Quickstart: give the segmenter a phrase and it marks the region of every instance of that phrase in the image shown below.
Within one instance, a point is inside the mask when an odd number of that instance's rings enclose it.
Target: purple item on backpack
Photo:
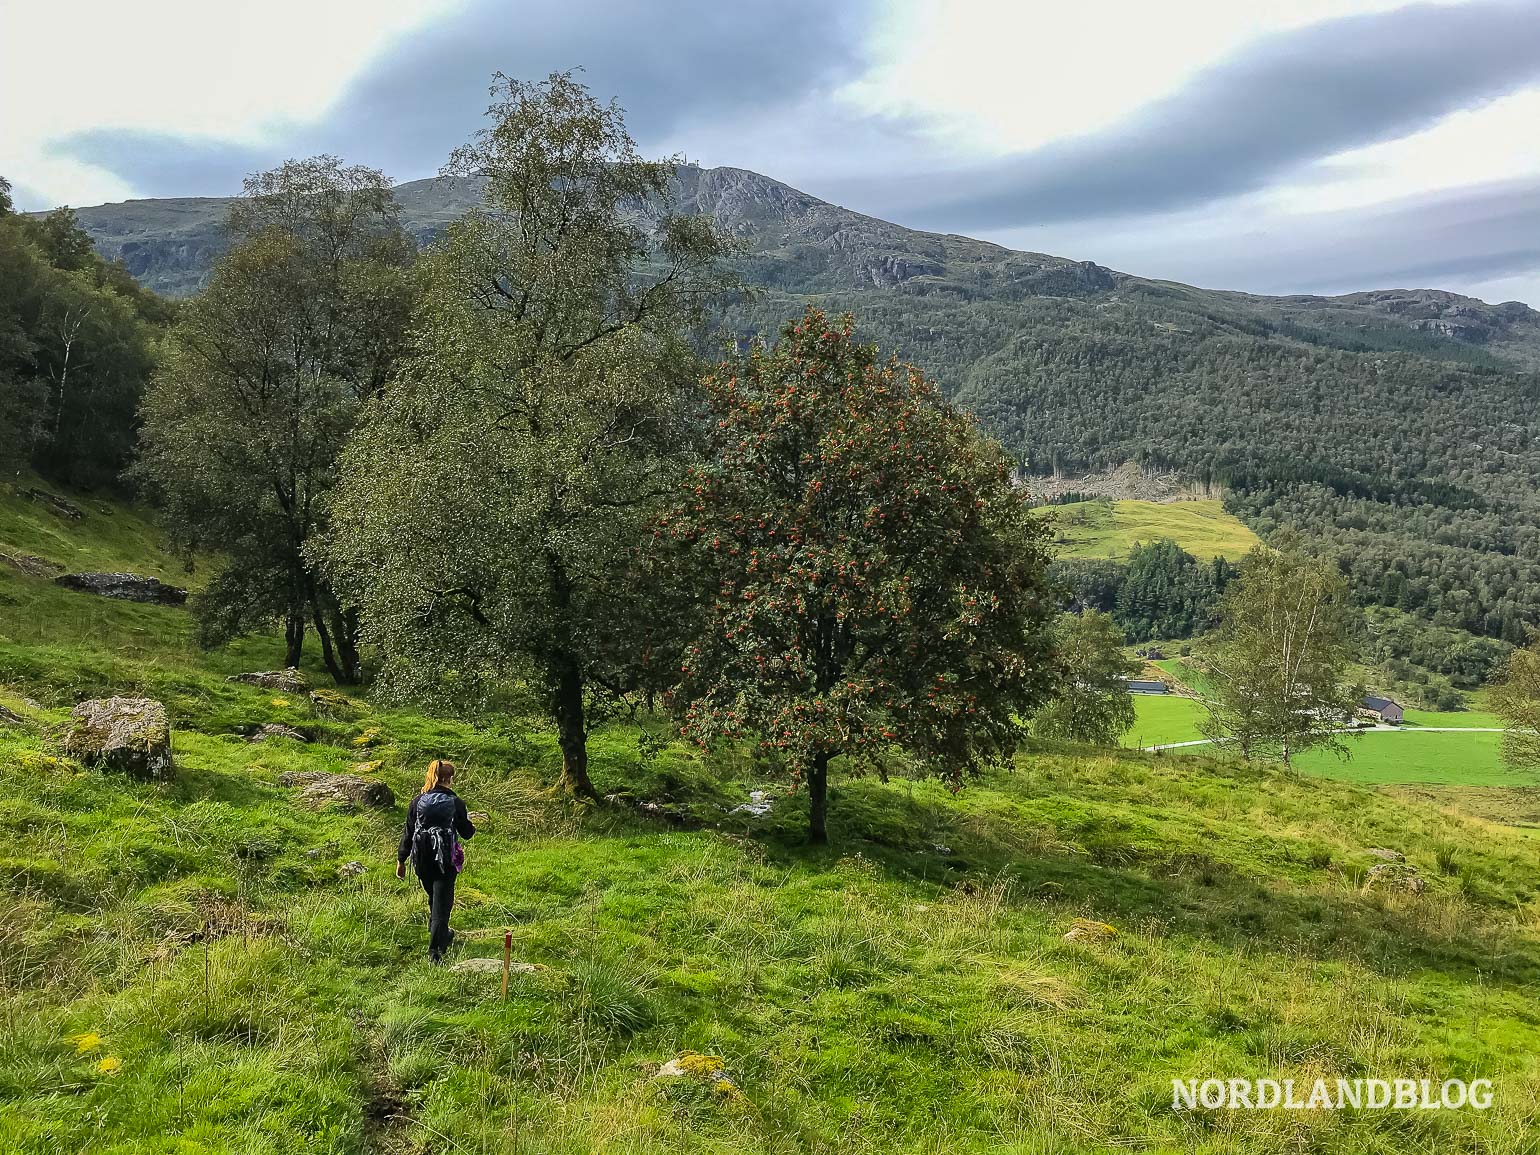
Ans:
[[[463,870],[465,855],[463,844],[456,838],[453,846],[452,857],[452,864],[454,870],[457,874]]]

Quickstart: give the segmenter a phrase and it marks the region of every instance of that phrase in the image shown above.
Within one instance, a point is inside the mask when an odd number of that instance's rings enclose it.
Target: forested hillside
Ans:
[[[152,367],[154,344],[175,306],[137,284],[122,265],[100,257],[68,208],[32,219],[13,212],[7,183],[0,177],[0,469],[34,468],[52,479],[82,486],[114,483],[134,452],[136,409]]]
[[[917,232],[842,209],[752,172],[684,167],[676,175],[681,207],[708,215],[741,247],[735,266],[760,293],[722,316],[729,331],[771,333],[812,299],[829,309],[856,311],[862,334],[924,367],[1017,456],[1027,475],[1102,470],[1132,461],[1223,486],[1229,506],[1264,536],[1286,523],[1305,531],[1315,548],[1337,557],[1359,600],[1403,610],[1418,620],[1509,644],[1540,619],[1540,535],[1534,517],[1540,454],[1532,436],[1540,413],[1540,314],[1519,303],[1494,305],[1431,290],[1366,292],[1337,298],[1259,296],[1208,291],[1130,276],[1091,263],[1013,251],[967,238]],[[195,290],[224,244],[222,200],[138,201],[79,212],[102,254],[120,259],[146,283],[176,293]],[[480,198],[476,181],[434,179],[400,186],[403,225],[421,241],[429,241]],[[1502,655],[1500,644],[1483,650],[1482,662]]]

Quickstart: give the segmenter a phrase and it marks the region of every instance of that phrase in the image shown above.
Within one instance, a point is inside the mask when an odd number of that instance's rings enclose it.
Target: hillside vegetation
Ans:
[[[304,698],[226,682],[227,672],[272,666],[282,643],[263,636],[204,656],[190,648],[184,610],[109,602],[0,569],[8,616],[0,645],[0,700],[29,724],[0,730],[6,920],[0,963],[0,1147],[18,1152],[981,1151],[1524,1151],[1540,1121],[1540,1031],[1530,994],[1540,976],[1539,846],[1513,832],[1351,786],[1221,760],[1041,747],[955,795],[935,783],[862,779],[835,786],[829,850],[800,846],[807,804],[745,758],[693,754],[646,716],[596,732],[590,769],[606,803],[579,807],[545,793],[561,763],[551,732],[530,718],[489,730],[369,704],[321,717]],[[433,969],[424,961],[421,893],[389,874],[404,803],[426,757],[440,753],[463,764],[462,792],[487,819],[469,850],[451,962],[498,955],[506,932],[518,963],[504,1003],[498,976]],[[1173,1113],[1169,1080],[1208,1075],[1492,1077],[1498,1094],[1490,1112]],[[173,783],[152,786],[80,769],[47,736],[80,696],[143,691],[168,703],[179,767]],[[0,549],[45,548],[149,569],[161,563],[151,525],[122,507],[39,527],[25,505],[0,505]],[[356,769],[394,789],[393,809],[311,812],[278,779],[283,772]],[[1421,897],[1363,889],[1373,847],[1398,848],[1430,883]],[[248,743],[243,732],[264,721],[293,725],[313,740]],[[1106,942],[1064,940],[1077,917],[1112,925]],[[660,1064],[679,1058],[708,1077],[654,1078]],[[734,812],[752,787],[770,792],[767,813]]]
[[[683,167],[674,174],[678,208],[707,215],[743,249],[734,267],[761,295],[720,312],[735,334],[772,334],[809,303],[858,313],[862,335],[930,372],[1034,474],[1100,471],[1130,464],[1230,490],[1229,508],[1262,538],[1291,525],[1344,568],[1359,603],[1393,608],[1439,638],[1436,646],[1406,636],[1393,660],[1445,646],[1442,630],[1495,643],[1475,676],[1478,683],[1540,617],[1540,537],[1534,532],[1540,457],[1532,432],[1540,420],[1534,370],[1540,363],[1540,315],[1518,302],[1493,305],[1435,290],[1382,290],[1329,298],[1216,292],[1128,275],[1087,262],[1009,250],[973,239],[920,232],[851,212],[749,171]],[[182,294],[201,286],[227,242],[221,226],[228,200],[135,201],[79,211],[97,246],[151,286]],[[477,181],[437,179],[401,185],[402,223],[419,242],[430,242],[480,199]]]

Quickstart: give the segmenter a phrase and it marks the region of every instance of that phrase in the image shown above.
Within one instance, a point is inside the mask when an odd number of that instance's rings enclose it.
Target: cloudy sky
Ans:
[[[619,98],[646,150],[757,170],[839,204],[902,222],[1202,285],[1267,292],[1335,292],[1374,287],[1432,286],[1540,306],[1540,0],[1159,0],[448,0],[59,0],[10,0],[0,12],[0,166],[22,207],[236,191],[244,174],[292,156],[330,151],[409,180],[433,174],[450,150],[477,127],[493,70],[529,77],[576,66],[597,94]]]

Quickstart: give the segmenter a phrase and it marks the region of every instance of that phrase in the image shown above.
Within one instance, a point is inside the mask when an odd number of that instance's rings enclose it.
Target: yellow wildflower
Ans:
[[[109,1055],[100,1060],[94,1067],[99,1074],[115,1074],[121,1071],[122,1061],[117,1055]]]
[[[103,1042],[101,1036],[94,1032],[87,1032],[69,1037],[69,1041],[75,1044],[77,1054],[82,1055],[99,1049]]]
[[[291,704],[288,699],[280,697],[276,697],[270,700],[270,705],[274,707],[281,708],[287,707]]]

